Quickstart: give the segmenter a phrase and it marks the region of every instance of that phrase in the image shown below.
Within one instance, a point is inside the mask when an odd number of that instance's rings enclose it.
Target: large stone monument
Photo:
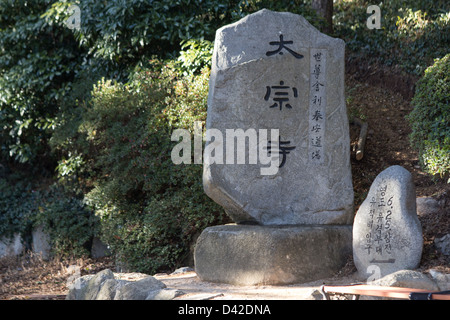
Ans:
[[[261,10],[217,31],[211,72],[207,122],[207,142],[204,154],[204,170],[203,183],[206,194],[223,207],[227,213],[237,224],[207,228],[200,237],[196,245],[195,260],[197,274],[204,280],[240,284],[275,284],[303,282],[331,275],[341,267],[351,253],[351,224],[353,220],[353,192],[351,176],[349,131],[344,92],[344,42],[321,33],[300,15]]]
[[[388,274],[405,269],[414,269],[418,267],[421,259],[423,243],[422,228],[416,212],[416,199],[415,188],[412,176],[407,170],[397,164],[386,169],[377,176],[370,189],[367,197],[358,210],[355,218],[353,232],[353,248],[354,262],[361,277],[370,278],[384,277]]]

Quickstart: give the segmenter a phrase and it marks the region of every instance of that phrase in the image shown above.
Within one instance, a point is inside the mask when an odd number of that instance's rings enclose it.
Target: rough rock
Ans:
[[[416,213],[416,204],[415,187],[410,173],[401,166],[391,166],[380,173],[372,184],[367,197],[359,208],[354,221],[353,230],[353,256],[355,265],[361,277],[369,277],[372,273],[369,269],[374,270],[379,273],[381,277],[402,269],[415,269],[420,262],[423,244],[422,228]]]
[[[198,239],[195,252],[195,270],[200,279],[207,281],[233,284],[238,285],[258,285],[265,284],[272,285],[307,282],[331,276],[344,266],[351,253],[351,226],[271,226],[225,225],[206,228]]]
[[[44,232],[44,230],[43,226],[38,226],[37,228],[32,231],[32,248],[33,252],[38,254],[41,255],[42,259],[47,261],[50,257],[51,251],[50,238],[48,234]]]
[[[448,234],[444,236],[439,238],[435,238],[435,240],[434,241],[437,248],[437,249],[445,255],[450,256],[450,234]]]
[[[424,289],[430,291],[440,291],[439,287],[433,279],[425,274],[418,271],[408,270],[400,270],[379,279],[372,281],[366,283],[370,285],[390,287],[397,287],[417,289]],[[399,300],[395,298],[367,296],[361,296],[360,300]]]
[[[110,269],[106,269],[93,276],[87,276],[81,277],[75,280],[69,287],[69,292],[67,296],[66,295],[66,300],[96,300],[98,294],[102,286],[106,280],[110,279],[114,279],[114,275]]]
[[[439,202],[435,199],[431,197],[418,197],[416,200],[417,213],[419,216],[422,215],[432,214],[437,212],[440,210],[440,206]]]
[[[194,269],[190,267],[181,267],[177,269],[171,273],[171,275],[175,275],[189,272],[194,271]]]
[[[130,279],[137,279],[136,281],[128,280],[116,279],[114,274],[110,269],[106,269],[94,275],[89,275],[78,278],[73,283],[69,285],[69,292],[65,300],[170,300],[182,294],[181,290],[172,289],[168,289],[164,283],[151,276],[147,276],[142,279],[142,274],[128,277]]]
[[[419,289],[423,289],[431,291],[438,291],[440,290],[438,286],[434,280],[425,274],[418,271],[410,270],[400,270],[390,274],[377,280],[372,281],[367,284],[372,285],[394,287],[399,287]]]
[[[15,233],[11,238],[6,237],[2,237],[0,240],[0,258],[3,257],[10,256],[14,256],[18,255],[22,253],[24,248],[21,241],[21,237],[19,233]]]
[[[434,279],[438,286],[441,291],[446,291],[450,290],[450,274],[446,274],[442,272],[440,272],[434,269],[430,269],[429,272],[432,278]]]
[[[114,300],[145,300],[150,295],[154,295],[154,291],[158,292],[162,289],[166,288],[165,284],[151,276],[134,282],[130,282],[122,286],[117,290]]]
[[[125,285],[130,282],[124,280],[108,279],[101,285],[99,292],[95,298],[95,300],[114,300],[116,295],[117,290],[118,291]]]

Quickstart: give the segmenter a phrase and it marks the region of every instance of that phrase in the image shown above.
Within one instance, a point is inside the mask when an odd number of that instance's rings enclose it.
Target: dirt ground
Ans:
[[[356,211],[365,198],[372,182],[381,171],[392,165],[401,165],[412,173],[416,186],[417,197],[427,196],[437,199],[443,209],[437,214],[419,216],[424,231],[424,247],[420,270],[425,271],[431,267],[450,274],[450,264],[448,259],[437,251],[434,245],[434,238],[442,236],[450,231],[450,185],[443,182],[434,182],[430,176],[420,169],[417,152],[411,148],[408,137],[410,129],[405,117],[412,109],[410,102],[412,86],[410,78],[403,82],[393,78],[384,70],[363,70],[368,76],[362,82],[362,70],[350,69],[346,77],[346,94],[349,113],[356,115],[368,123],[368,132],[363,159],[357,161],[353,150],[351,158]],[[92,259],[82,259],[70,261],[56,260],[45,262],[32,254],[18,258],[8,258],[0,259],[0,299],[49,299],[54,300],[63,299],[67,292],[66,283],[71,274],[69,266],[74,265],[79,267],[82,275],[95,273],[106,268],[116,270],[112,258]],[[350,259],[346,267],[332,278],[296,286],[276,286],[238,287],[201,282],[193,272],[177,276],[162,275],[157,277],[171,288],[179,288],[188,293],[184,298],[206,297],[218,299],[289,299],[305,297],[314,286],[321,285],[324,281],[328,284],[347,284],[355,282],[353,275],[356,270]],[[356,143],[359,133],[359,126],[350,125],[352,148]],[[389,82],[382,79],[394,79]]]

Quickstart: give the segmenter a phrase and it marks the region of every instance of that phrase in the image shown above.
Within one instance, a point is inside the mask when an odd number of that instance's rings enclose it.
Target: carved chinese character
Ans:
[[[321,155],[320,151],[322,150],[318,149],[316,151],[315,149],[312,153],[312,158],[313,160],[317,159],[315,160],[319,160],[321,159]]]
[[[274,104],[270,106],[270,108],[279,107],[280,110],[282,110],[283,104],[283,102],[287,102],[286,103],[285,107],[290,109],[293,107],[288,103],[287,103],[289,100],[290,88],[289,86],[285,86],[283,81],[280,81],[280,85],[276,86],[267,86],[266,89],[266,93],[264,97],[264,101],[268,101],[271,95],[272,89],[274,89],[274,94],[273,101],[275,101],[275,103]],[[298,92],[296,87],[292,88],[293,97],[296,98],[298,97]]]
[[[320,124],[317,124],[313,126],[311,130],[313,132],[318,133],[320,132],[322,128],[321,128]]]
[[[284,45],[291,44],[293,44],[293,41],[284,41],[283,39],[283,35],[280,35],[280,41],[273,41],[268,43],[271,45],[277,45],[279,46],[277,50],[265,52],[267,56],[271,56],[277,53],[281,55],[283,54],[282,49],[285,49],[290,53],[296,58],[299,59],[303,58],[303,55],[300,54],[295,52],[291,49]]]
[[[278,150],[272,150],[272,142],[268,140],[267,152],[268,150],[268,155],[271,155],[272,151],[277,152],[282,156],[282,160],[279,166],[279,168],[281,168],[285,165],[286,161],[286,155],[290,153],[290,151],[295,149],[297,147],[295,146],[283,146],[285,145],[289,145],[291,141],[281,141],[281,137],[279,137],[278,146]]]
[[[314,67],[313,74],[315,76],[316,80],[318,79],[321,72],[321,66],[320,64],[316,64]]]
[[[314,57],[316,62],[320,62],[321,61],[322,53],[323,52],[318,52],[312,56]]]
[[[320,86],[324,86],[323,84],[318,82],[317,80],[312,86],[314,89],[315,87],[315,91],[319,91],[320,90]]]
[[[312,118],[312,120],[318,121],[323,119],[323,116],[321,112],[319,111],[321,110],[316,110]]]
[[[321,142],[322,137],[320,136],[316,136],[312,139],[311,140],[311,146],[316,147],[322,147]]]

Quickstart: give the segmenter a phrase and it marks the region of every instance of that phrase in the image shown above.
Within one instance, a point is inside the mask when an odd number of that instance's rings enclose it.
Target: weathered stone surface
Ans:
[[[48,260],[50,257],[51,251],[50,238],[48,234],[44,232],[44,230],[43,226],[39,226],[33,230],[32,233],[32,249],[34,253],[40,254],[43,260]]]
[[[420,262],[423,244],[422,229],[416,213],[416,206],[415,187],[410,173],[401,166],[391,166],[379,174],[373,183],[365,200],[356,214],[353,227],[353,253],[354,261],[360,275],[368,277],[373,273],[368,268],[372,270],[376,267],[382,277],[393,272],[404,269],[415,269]]]
[[[435,199],[431,197],[418,197],[416,200],[417,215],[424,215],[437,213],[440,209],[440,207],[439,202]]]
[[[176,275],[190,272],[194,271],[194,269],[190,267],[180,267],[170,274],[171,275]]]
[[[440,291],[446,291],[450,290],[450,274],[446,274],[437,270],[433,269],[430,269],[429,271],[430,275],[434,280],[438,286]]]
[[[450,256],[450,234],[448,234],[444,236],[439,238],[435,238],[434,242],[439,251],[443,253],[445,255]]]
[[[114,300],[117,291],[126,284],[130,282],[124,280],[108,279],[107,279],[102,285],[101,283],[100,289],[96,297],[95,296],[95,300]]]
[[[158,280],[151,276],[134,282],[130,282],[121,287],[116,293],[114,300],[145,300],[150,294],[155,295],[157,294],[152,291],[159,291],[162,289],[166,288],[166,285],[162,282]]]
[[[422,289],[430,291],[439,291],[439,288],[436,282],[430,277],[420,272],[411,270],[400,270],[393,273],[387,275],[379,279],[373,281],[369,281],[367,284],[376,286],[391,287],[396,287],[418,289]],[[361,296],[360,300],[400,300],[396,298],[366,296]]]
[[[163,288],[165,289],[150,291],[145,300],[171,300],[177,297],[186,294],[182,291],[177,289]]]
[[[111,270],[106,269],[94,275],[89,275],[78,278],[73,283],[69,284],[69,292],[65,300],[170,300],[180,295],[185,294],[181,291],[176,289],[168,289],[164,283],[151,276],[136,273],[128,274],[117,274],[117,276],[126,279],[136,279],[130,280],[116,279]]]
[[[439,287],[437,285],[435,281],[426,275],[420,272],[411,270],[400,270],[385,276],[379,279],[370,282],[367,284],[379,286],[396,287],[410,288],[417,289],[423,289],[431,291],[439,291]]]
[[[66,295],[66,300],[96,300],[98,294],[102,285],[107,281],[105,280],[114,279],[114,275],[111,270],[105,269],[93,276],[89,276],[81,277],[75,280],[69,287],[69,292],[67,296]]]
[[[209,134],[204,156],[204,190],[213,200],[222,205],[233,220],[238,223],[251,222],[265,225],[306,224],[351,224],[353,217],[353,192],[351,175],[349,132],[344,93],[344,42],[321,33],[300,15],[261,10],[217,31],[211,73],[206,130],[222,133],[223,145],[217,139],[215,133]],[[263,139],[259,129],[268,129],[267,140],[271,140],[271,129],[278,129],[282,144],[272,142],[272,152],[279,157],[276,163],[276,174],[262,174],[262,168],[268,168],[271,164],[262,164],[264,156],[268,155],[268,142]],[[250,142],[246,143],[244,164],[238,164],[238,155],[243,153],[236,140],[234,148],[231,144],[235,139],[228,131],[236,133],[238,128],[248,133],[255,149],[249,150]],[[258,153],[256,164],[250,164],[250,155],[254,156]],[[234,156],[230,156],[233,149]]]
[[[351,253],[351,226],[269,226],[225,225],[206,228],[198,240],[195,252],[195,271],[202,280],[240,285],[279,284],[297,283],[311,281],[326,277],[331,276],[343,266]]]

